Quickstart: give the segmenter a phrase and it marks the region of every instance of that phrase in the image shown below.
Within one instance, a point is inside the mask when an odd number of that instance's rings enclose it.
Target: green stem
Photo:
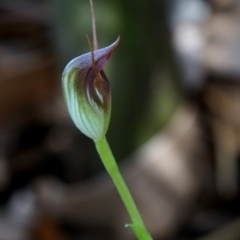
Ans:
[[[95,142],[97,150],[102,160],[104,165],[112,179],[121,197],[130,216],[133,223],[129,225],[135,233],[138,239],[141,240],[152,240],[152,238],[146,228],[139,212],[134,201],[128,188],[122,176],[121,175],[118,167],[114,157],[107,141],[105,137]]]

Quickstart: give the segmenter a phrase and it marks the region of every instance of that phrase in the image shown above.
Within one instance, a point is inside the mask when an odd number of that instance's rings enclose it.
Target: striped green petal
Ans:
[[[110,57],[113,50],[119,43],[119,37],[114,43],[104,48],[87,53],[75,58],[68,63],[63,72],[62,78],[63,90],[66,103],[69,113],[74,123],[81,132],[90,138],[96,141],[104,137],[108,128],[111,114],[111,95],[109,82],[103,70],[104,66]]]

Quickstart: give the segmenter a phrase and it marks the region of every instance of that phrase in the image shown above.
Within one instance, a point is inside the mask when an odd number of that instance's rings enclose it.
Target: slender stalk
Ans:
[[[95,141],[96,147],[99,154],[105,167],[112,179],[129,214],[133,223],[126,226],[130,226],[139,240],[152,240],[152,238],[146,228],[139,212],[134,201],[128,188],[122,176],[121,175],[118,167],[114,157],[107,141],[105,137],[97,141]]]
[[[94,50],[97,50],[98,48],[97,34],[96,31],[96,20],[94,8],[92,0],[90,0],[90,4],[92,19],[92,24],[93,40],[93,44]]]

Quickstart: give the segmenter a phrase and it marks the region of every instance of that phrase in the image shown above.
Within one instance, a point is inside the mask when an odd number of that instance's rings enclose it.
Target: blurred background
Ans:
[[[145,222],[155,240],[240,240],[240,188],[239,184],[240,114],[240,0],[153,0],[149,1],[103,0],[94,2],[95,7],[99,47],[105,47],[121,36],[120,44],[114,51],[105,69],[111,83],[113,103],[112,118],[107,136],[125,178],[133,194]],[[85,35],[91,36],[91,14],[88,0],[1,0],[0,5],[0,240],[119,240],[134,239],[131,230],[123,227],[130,220],[95,150],[93,142],[79,132],[73,124],[65,107],[61,86],[61,75],[64,67],[73,58],[90,50]]]

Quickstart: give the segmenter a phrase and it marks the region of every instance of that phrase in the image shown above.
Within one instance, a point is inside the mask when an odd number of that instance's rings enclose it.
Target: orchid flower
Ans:
[[[111,113],[111,91],[109,82],[103,70],[104,65],[106,64],[112,52],[119,42],[119,36],[115,42],[108,46],[94,51],[91,48],[91,52],[87,53],[75,58],[68,63],[63,72],[62,79],[64,95],[69,113],[74,123],[80,131],[90,138],[96,141],[104,137],[109,125]]]

